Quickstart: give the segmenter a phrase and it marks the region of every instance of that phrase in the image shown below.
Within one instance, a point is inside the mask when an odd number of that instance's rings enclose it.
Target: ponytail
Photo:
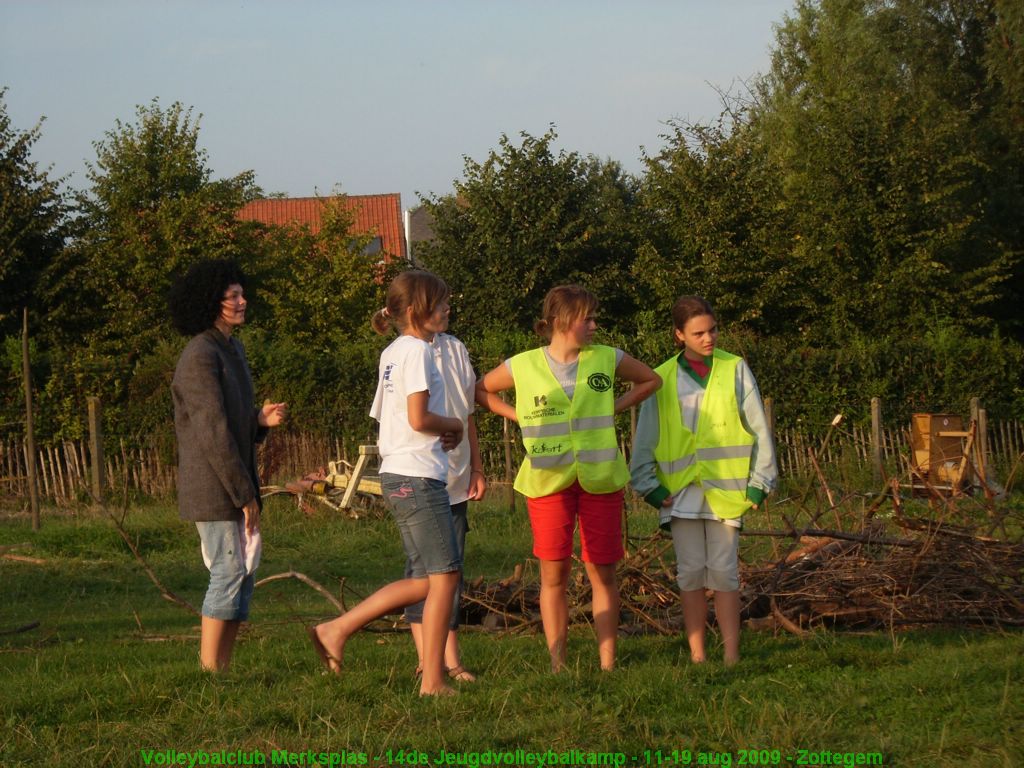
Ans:
[[[375,332],[381,335],[386,335],[394,326],[386,307],[375,312],[370,321],[371,326]]]
[[[387,291],[385,307],[373,314],[370,324],[377,333],[386,334],[392,328],[402,332],[410,321],[418,326],[426,322],[439,304],[448,299],[450,294],[448,286],[441,278],[425,270],[411,269],[399,273],[390,284]]]

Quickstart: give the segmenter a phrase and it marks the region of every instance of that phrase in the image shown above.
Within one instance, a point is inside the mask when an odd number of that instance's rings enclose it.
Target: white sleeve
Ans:
[[[475,390],[477,378],[470,359],[468,351],[465,345],[457,339],[453,339],[459,362],[459,366],[460,382],[463,388],[463,392],[467,399],[470,405],[470,413],[475,409]]]
[[[755,443],[752,450],[749,483],[768,493],[775,488],[778,478],[778,472],[773,439],[757,383],[746,362],[741,360],[737,368],[737,394],[740,399],[740,415],[745,427],[755,436]]]
[[[400,361],[401,369],[399,377],[401,382],[402,396],[407,397],[411,394],[430,390],[430,369],[434,367],[433,354],[429,346],[425,344],[410,345],[409,350]]]

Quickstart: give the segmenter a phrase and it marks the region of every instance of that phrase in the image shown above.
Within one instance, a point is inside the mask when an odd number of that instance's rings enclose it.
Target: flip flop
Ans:
[[[330,654],[320,640],[316,632],[315,627],[306,627],[306,632],[313,646],[315,651],[325,668],[330,672],[336,675],[340,675],[341,671],[341,660]],[[332,662],[337,665],[332,667]]]
[[[448,677],[459,682],[476,682],[477,680],[476,676],[462,665],[461,664],[451,668],[446,668],[446,670]]]

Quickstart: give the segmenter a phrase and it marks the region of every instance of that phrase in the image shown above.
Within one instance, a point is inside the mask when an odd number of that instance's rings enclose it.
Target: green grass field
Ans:
[[[333,613],[327,600],[297,580],[275,581],[256,590],[251,624],[244,630],[231,672],[216,678],[198,670],[198,620],[181,607],[162,599],[108,519],[100,513],[50,513],[37,534],[20,513],[0,517],[0,544],[6,552],[42,562],[0,559],[3,598],[0,610],[0,765],[109,766],[270,763],[297,765],[365,764],[517,764],[610,762],[628,765],[785,765],[874,764],[910,766],[1017,766],[1024,754],[1024,637],[1021,633],[955,629],[867,634],[816,632],[805,638],[745,631],[741,664],[728,670],[716,662],[692,666],[682,637],[624,637],[617,671],[600,673],[592,633],[585,627],[571,631],[568,673],[551,676],[541,635],[491,634],[470,626],[462,632],[464,660],[481,678],[448,700],[420,700],[413,674],[416,655],[407,633],[381,627],[353,638],[346,650],[346,673],[339,679],[323,676],[301,627]],[[294,568],[335,591],[344,577],[348,602],[401,575],[403,557],[390,520],[347,520],[325,511],[307,517],[285,498],[270,499],[263,523],[265,546],[260,578]],[[193,527],[179,521],[170,504],[133,506],[124,523],[151,567],[168,588],[198,606],[207,583]],[[529,532],[524,512],[511,514],[495,503],[473,509],[465,575],[500,579],[529,557]],[[631,522],[631,533],[651,532],[654,522],[640,512]],[[40,626],[18,634],[10,631],[36,621]]]

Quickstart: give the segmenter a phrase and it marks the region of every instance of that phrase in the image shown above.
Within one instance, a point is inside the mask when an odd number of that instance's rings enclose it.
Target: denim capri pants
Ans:
[[[210,573],[210,581],[201,610],[202,616],[227,621],[244,621],[248,619],[250,602],[254,587],[254,575],[247,572],[244,554],[244,543],[242,537],[242,525],[237,521],[197,521],[196,526],[199,533],[203,558]]]
[[[458,549],[460,556],[464,562],[466,533],[469,529],[468,514],[468,501],[464,501],[451,506],[451,511]],[[453,608],[449,625],[450,630],[456,630],[460,625],[460,614],[461,598],[464,582],[461,575],[453,597]],[[406,608],[404,613],[407,623],[422,623],[423,616],[424,600]],[[412,573],[411,561],[407,559],[405,577],[411,579]]]
[[[382,491],[398,527],[408,561],[408,573],[411,578],[424,578],[429,575],[460,571],[462,562],[452,518],[450,505],[445,483],[436,479],[381,473]]]

